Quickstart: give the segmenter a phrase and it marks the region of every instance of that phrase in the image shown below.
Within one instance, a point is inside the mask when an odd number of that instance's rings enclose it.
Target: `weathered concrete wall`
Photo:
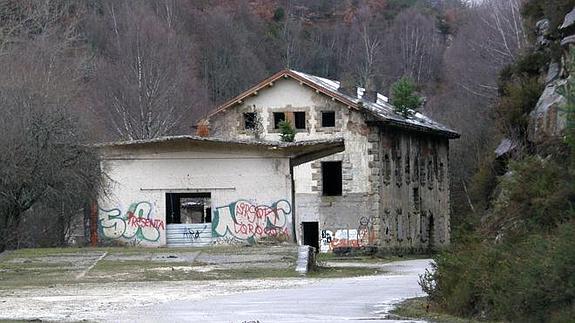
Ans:
[[[392,129],[381,129],[378,164],[380,164],[381,194],[380,212],[381,216],[381,248],[386,249],[396,249],[415,252],[422,251],[430,247],[439,249],[449,243],[450,234],[449,219],[449,183],[448,160],[448,143],[447,139],[400,131]]]
[[[244,147],[211,147],[164,143],[153,147],[109,148],[104,153],[103,169],[109,180],[109,190],[99,201],[99,238],[105,240],[147,246],[166,246],[166,193],[211,193],[212,221],[207,228],[214,243],[253,242],[258,239],[269,237],[285,240],[293,236],[292,228],[291,181],[289,159],[261,151],[254,151]],[[207,234],[200,228],[193,232],[181,233],[192,240]]]
[[[449,202],[447,161],[448,139],[440,139],[415,132],[387,129],[365,123],[369,118],[364,112],[352,109],[290,78],[277,81],[274,85],[246,99],[240,104],[214,115],[210,120],[211,135],[232,138],[255,138],[252,132],[244,130],[243,112],[256,112],[261,116],[262,127],[258,137],[263,140],[279,140],[279,134],[273,128],[273,112],[291,112],[302,111],[306,113],[306,129],[296,133],[296,141],[341,137],[345,138],[345,151],[294,168],[296,217],[296,234],[298,242],[302,242],[303,222],[318,222],[320,233],[320,250],[324,252],[340,248],[377,246],[381,249],[404,249],[408,251],[419,251],[427,248],[431,238],[434,246],[439,247],[449,242]],[[323,196],[321,166],[322,161],[341,161],[343,189],[342,196]],[[321,128],[321,111],[335,111],[335,127]],[[413,196],[415,188],[420,201],[416,209]],[[415,177],[420,168],[424,178]],[[431,174],[426,170],[430,166]],[[428,179],[428,173],[433,175]]]

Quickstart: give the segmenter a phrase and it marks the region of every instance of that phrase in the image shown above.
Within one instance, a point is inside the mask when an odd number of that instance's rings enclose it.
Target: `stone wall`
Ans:
[[[382,129],[377,125],[367,124],[370,117],[366,112],[350,108],[292,79],[283,79],[232,107],[211,117],[209,121],[211,135],[221,137],[269,140],[279,140],[279,135],[273,127],[273,112],[288,112],[301,111],[306,113],[306,129],[298,131],[295,141],[343,137],[345,141],[345,151],[294,168],[296,225],[296,236],[299,243],[303,242],[303,222],[317,222],[319,227],[320,251],[326,252],[341,248],[370,248],[376,246],[381,249],[408,249],[412,251],[427,249],[429,240],[434,239],[433,245],[439,247],[449,242],[449,189],[447,166],[447,139],[440,139],[424,134],[391,129]],[[323,196],[321,164],[327,161],[342,161],[342,196]],[[256,112],[261,116],[262,130],[259,138],[243,128],[243,112]],[[430,166],[432,177],[428,180],[412,179],[415,162],[420,160],[425,173]],[[335,111],[335,127],[321,128],[321,111]],[[418,188],[421,199],[419,211],[413,210],[413,188]],[[433,229],[429,232],[430,220],[433,219]],[[425,233],[419,235],[420,226]],[[396,171],[395,165],[401,165]]]
[[[447,139],[391,129],[381,128],[379,136],[379,164],[381,184],[380,223],[381,248],[391,250],[396,249],[414,252],[420,252],[430,248],[440,248],[448,244],[450,236],[448,149],[448,143]]]

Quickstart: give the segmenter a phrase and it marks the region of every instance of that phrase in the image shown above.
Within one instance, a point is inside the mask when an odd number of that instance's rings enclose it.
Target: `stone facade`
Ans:
[[[219,110],[208,117],[211,136],[239,139],[279,140],[278,130],[274,128],[274,113],[284,112],[289,121],[293,112],[305,112],[306,129],[300,129],[296,134],[295,141],[336,138],[344,138],[346,151],[294,167],[296,236],[298,243],[315,244],[307,239],[306,235],[314,236],[314,232],[306,232],[306,224],[312,223],[311,230],[318,230],[316,245],[323,252],[353,248],[376,247],[381,250],[421,251],[431,246],[440,247],[449,243],[449,189],[448,166],[448,138],[435,135],[383,125],[370,113],[364,109],[351,106],[292,77],[282,77],[229,106]],[[325,180],[322,170],[325,162],[339,162],[341,167],[341,194],[326,194]],[[261,123],[260,131],[257,135],[245,127],[245,113],[256,113]],[[322,126],[322,118],[328,110],[335,112],[335,121],[328,127]]]

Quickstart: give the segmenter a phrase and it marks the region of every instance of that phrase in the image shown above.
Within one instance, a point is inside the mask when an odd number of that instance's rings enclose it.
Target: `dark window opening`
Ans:
[[[419,211],[420,213],[421,205],[421,200],[419,192],[419,188],[415,187],[417,188],[413,188],[413,199],[414,211],[418,213]]]
[[[323,196],[342,196],[342,164],[341,160],[336,162],[322,162],[322,180]]]
[[[323,111],[321,115],[321,126],[324,127],[335,127],[335,111]]]
[[[294,112],[294,118],[295,128],[298,129],[306,129],[306,119],[305,112]]]
[[[384,170],[384,182],[387,186],[390,183],[391,179],[391,164],[389,156],[389,154],[385,154],[384,159],[384,166],[383,164]]]
[[[166,193],[166,224],[179,224],[202,223],[211,223],[211,193]]]
[[[282,112],[275,112],[273,113],[274,123],[274,129],[278,129],[279,127],[279,123],[283,121],[285,121],[285,114]]]
[[[255,130],[257,127],[257,114],[253,112],[248,112],[250,113],[245,113],[243,114],[244,118],[244,129],[249,130]]]

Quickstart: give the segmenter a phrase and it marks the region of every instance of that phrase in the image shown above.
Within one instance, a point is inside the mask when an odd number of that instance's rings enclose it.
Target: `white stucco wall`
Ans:
[[[214,241],[241,242],[271,236],[275,237],[286,232],[292,238],[292,207],[291,182],[289,159],[266,151],[252,150],[236,146],[201,147],[190,145],[157,144],[146,148],[107,148],[104,154],[103,169],[108,178],[109,189],[106,195],[102,195],[99,201],[99,233],[101,239],[150,246],[166,246],[166,193],[211,193],[212,225],[209,229],[214,237]],[[268,220],[278,227],[272,230],[265,228]],[[130,211],[136,217],[142,217],[150,220],[130,220]],[[230,216],[235,216],[238,223],[246,226],[240,227],[232,222]]]

